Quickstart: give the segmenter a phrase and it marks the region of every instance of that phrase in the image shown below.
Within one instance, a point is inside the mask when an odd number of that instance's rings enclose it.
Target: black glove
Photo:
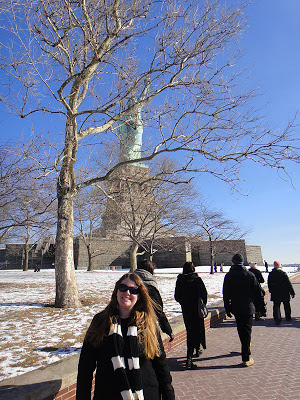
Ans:
[[[170,335],[169,343],[170,342],[172,342],[173,341],[175,337],[173,333],[173,331]]]

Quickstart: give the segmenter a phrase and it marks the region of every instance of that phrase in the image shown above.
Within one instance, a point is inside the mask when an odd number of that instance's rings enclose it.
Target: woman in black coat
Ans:
[[[91,391],[94,371],[96,370],[95,379],[94,400],[175,400],[174,390],[171,384],[172,380],[152,305],[153,303],[142,280],[135,273],[127,273],[117,281],[109,304],[103,311],[95,315],[87,332],[82,348],[78,366],[76,400],[91,400]]]
[[[206,344],[204,323],[204,319],[199,317],[198,312],[198,298],[201,297],[204,303],[207,304],[207,292],[204,284],[202,280],[195,271],[195,268],[192,262],[186,262],[183,267],[183,273],[177,276],[175,292],[175,300],[179,302],[181,305],[184,322],[186,328],[187,340],[187,354],[186,369],[194,369],[198,367],[192,363],[192,358],[194,350],[196,350],[196,356],[199,356],[200,352],[200,343],[205,350],[206,348]]]

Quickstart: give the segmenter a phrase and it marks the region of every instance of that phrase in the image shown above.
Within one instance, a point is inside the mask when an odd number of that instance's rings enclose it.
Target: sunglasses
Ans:
[[[135,295],[139,294],[140,290],[139,287],[130,287],[126,285],[121,283],[118,288],[120,292],[125,292],[129,290],[130,294]]]

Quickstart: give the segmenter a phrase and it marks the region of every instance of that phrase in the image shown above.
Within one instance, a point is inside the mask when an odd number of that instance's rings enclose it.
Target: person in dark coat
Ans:
[[[268,264],[266,260],[264,260],[265,270],[268,274],[269,271],[268,270]]]
[[[143,260],[138,266],[138,268],[134,271],[143,281],[147,288],[149,294],[152,299],[157,304],[157,308],[155,310],[159,324],[160,328],[161,328],[162,332],[166,333],[170,338],[170,343],[174,339],[174,335],[172,329],[168,320],[163,310],[163,302],[159,291],[157,282],[155,276],[154,278],[155,263],[149,260]]]
[[[265,282],[265,281],[261,272],[258,268],[257,270],[257,264],[255,263],[250,263],[250,266],[249,271],[253,273],[255,276],[257,280],[260,284]]]
[[[251,353],[250,347],[252,330],[253,316],[255,312],[255,304],[259,305],[264,309],[264,296],[261,288],[254,274],[248,271],[243,264],[244,260],[242,254],[235,254],[232,259],[233,264],[227,274],[225,275],[223,285],[223,297],[225,310],[228,317],[231,318],[233,313],[236,320],[238,334],[241,342],[241,347],[242,365],[247,367],[254,364],[254,360],[250,357]]]
[[[183,273],[178,275],[175,290],[175,300],[180,303],[182,310],[183,318],[186,329],[187,341],[187,352],[186,369],[193,369],[198,368],[192,361],[194,350],[196,351],[196,356],[199,357],[200,351],[200,343],[205,350],[206,348],[206,341],[205,334],[204,319],[199,317],[198,312],[198,298],[201,297],[204,303],[207,304],[207,290],[202,280],[195,271],[195,268],[192,262],[186,262],[183,267]]]
[[[172,381],[153,306],[154,302],[150,298],[147,289],[139,276],[133,273],[126,273],[116,283],[110,302],[103,311],[95,315],[86,334],[79,359],[76,395],[76,400],[91,400],[91,391],[94,371],[96,370],[93,400],[175,400],[174,390],[172,386]]]
[[[217,264],[215,261],[214,266],[214,272],[217,273]]]
[[[287,274],[281,269],[281,265],[279,261],[274,261],[274,267],[269,274],[268,279],[268,287],[271,294],[271,301],[273,301],[273,314],[274,320],[277,325],[280,325],[282,319],[281,314],[280,307],[282,302],[284,306],[285,316],[287,321],[291,321],[291,315],[290,296],[294,297],[295,293],[292,285],[289,279]]]
[[[259,284],[261,284],[265,282],[265,281],[261,272],[258,268],[257,270],[257,264],[253,262],[249,264],[251,265],[250,266],[249,271],[253,273],[255,276]],[[255,316],[255,320],[257,321],[264,320],[264,318],[262,318],[261,312],[258,311],[256,306]],[[265,296],[265,292],[263,288],[262,290]]]

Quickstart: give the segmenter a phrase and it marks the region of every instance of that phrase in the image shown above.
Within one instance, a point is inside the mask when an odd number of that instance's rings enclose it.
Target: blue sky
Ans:
[[[261,245],[263,258],[272,264],[275,259],[285,263],[300,263],[300,218],[299,214],[300,194],[300,165],[290,165],[288,170],[293,181],[293,185],[283,175],[279,176],[275,170],[270,170],[252,164],[243,168],[242,176],[245,180],[242,187],[247,196],[231,194],[227,186],[208,177],[199,178],[199,188],[205,188],[206,198],[213,208],[222,209],[227,216],[251,229],[246,238],[246,244]],[[259,86],[263,97],[256,100],[262,103],[268,103],[263,112],[273,129],[282,129],[288,121],[300,107],[300,25],[299,21],[300,11],[300,2],[296,0],[260,0],[254,2],[248,9],[248,31],[242,42],[245,56],[244,61],[251,71],[251,83],[254,87]],[[300,126],[297,130],[300,136]]]
[[[280,176],[274,171],[251,164],[243,167],[242,176],[245,180],[242,186],[243,195],[232,194],[226,185],[208,176],[197,177],[197,185],[208,201],[212,208],[222,209],[228,217],[251,229],[246,238],[246,243],[260,245],[262,249],[263,258],[271,263],[276,259],[284,263],[300,263],[299,245],[300,241],[300,220],[298,208],[300,203],[300,165],[290,165],[289,171],[293,184],[284,176]],[[263,112],[273,129],[282,129],[300,107],[300,25],[299,21],[300,11],[300,0],[254,0],[248,9],[248,29],[242,42],[245,56],[243,61],[250,71],[250,84],[254,87],[260,86],[260,92],[264,95],[256,99],[259,104],[267,104]],[[20,134],[30,132],[31,120],[22,120],[22,126],[19,119],[8,114],[4,109],[0,106],[0,127],[2,139],[8,137],[17,138]]]

